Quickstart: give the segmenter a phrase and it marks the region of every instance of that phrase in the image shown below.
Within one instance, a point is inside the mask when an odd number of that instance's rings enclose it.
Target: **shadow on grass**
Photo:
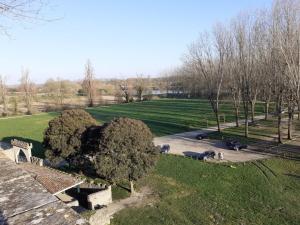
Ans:
[[[252,138],[247,138],[242,135],[234,133],[226,133],[226,130],[225,132],[217,133],[212,133],[208,135],[210,139],[211,138],[220,140],[233,139],[237,140],[243,144],[247,144],[248,146],[248,150],[263,154],[267,154],[278,157],[295,160],[300,161],[300,146],[289,143],[279,144],[275,141],[261,140],[262,139]]]
[[[291,177],[293,177],[297,179],[300,179],[300,175],[293,174],[287,173],[283,175],[285,175]]]
[[[29,143],[32,143],[33,147],[32,151],[32,155],[40,158],[44,158],[44,150],[41,142],[31,139],[15,136],[10,136],[6,137],[3,137],[1,141],[8,143],[10,143],[12,139],[15,139]]]

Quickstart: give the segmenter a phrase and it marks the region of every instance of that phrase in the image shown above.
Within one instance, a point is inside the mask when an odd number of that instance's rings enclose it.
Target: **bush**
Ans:
[[[112,182],[118,182],[124,180],[134,181],[140,178],[152,168],[157,160],[159,151],[157,147],[154,146],[153,141],[153,136],[149,128],[142,121],[126,118],[118,118],[103,126],[102,127],[98,137],[99,141],[96,157],[95,169],[98,175]]]
[[[70,160],[82,155],[83,155],[82,149],[84,149],[82,143],[85,138],[85,132],[87,128],[92,126],[96,124],[96,120],[88,113],[83,110],[79,109],[75,109],[71,110],[66,110],[62,112],[59,116],[53,119],[49,123],[49,127],[45,130],[44,135],[43,145],[46,151],[45,154],[47,159],[53,162],[58,162],[64,159],[70,162]]]

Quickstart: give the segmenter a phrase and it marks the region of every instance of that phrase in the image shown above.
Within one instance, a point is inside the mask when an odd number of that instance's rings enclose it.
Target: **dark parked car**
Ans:
[[[209,137],[208,136],[206,133],[200,133],[202,134],[198,134],[195,138],[199,140],[205,139]]]
[[[162,146],[160,152],[161,153],[163,153],[167,154],[170,150],[170,145],[168,144],[166,144]]]
[[[230,140],[226,140],[226,144],[229,149],[237,151],[242,149],[246,149],[247,147],[247,145],[243,144],[242,144],[238,141],[237,140],[229,139]]]
[[[201,154],[201,159],[205,160],[210,159],[214,159],[214,158],[216,155],[215,151],[209,150],[210,151],[205,151],[205,152]]]

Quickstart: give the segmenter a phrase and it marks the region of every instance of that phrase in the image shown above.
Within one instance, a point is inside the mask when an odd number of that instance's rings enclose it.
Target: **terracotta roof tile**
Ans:
[[[19,165],[28,172],[41,184],[47,189],[50,193],[55,194],[59,193],[67,189],[83,183],[83,180],[81,180],[71,175],[55,169],[48,167],[43,167],[29,163],[24,163]]]

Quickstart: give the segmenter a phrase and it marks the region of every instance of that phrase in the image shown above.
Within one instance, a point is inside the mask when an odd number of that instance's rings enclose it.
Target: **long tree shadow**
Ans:
[[[32,155],[40,158],[44,158],[44,150],[41,142],[37,141],[32,139],[26,138],[15,136],[10,136],[6,137],[3,137],[1,141],[5,142],[10,144],[11,140],[15,139],[29,143],[32,143],[33,146],[32,151]]]
[[[298,179],[300,179],[300,175],[288,173],[285,173],[284,175]]]
[[[234,133],[226,133],[226,130],[225,132],[219,133],[215,133],[209,134],[209,137],[215,139],[221,140],[232,139],[237,140],[244,144],[245,144],[249,145],[248,146],[247,152],[249,150],[255,152],[263,154],[266,154],[278,157],[295,160],[300,161],[300,146],[292,143],[289,143],[279,144],[275,141],[256,139],[258,138],[246,138],[243,135]]]

